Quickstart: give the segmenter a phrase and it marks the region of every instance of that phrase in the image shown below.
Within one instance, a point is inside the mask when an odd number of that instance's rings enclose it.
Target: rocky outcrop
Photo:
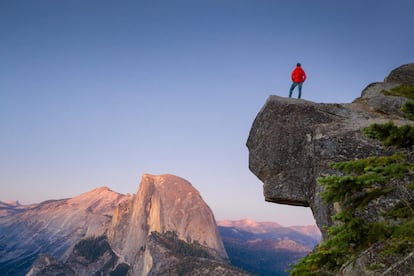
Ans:
[[[151,254],[152,265],[151,269],[147,275],[207,275],[217,276],[228,275],[234,276],[249,275],[246,273],[237,268],[230,266],[228,262],[224,262],[220,259],[217,259],[215,255],[211,255],[211,251],[197,242],[188,243],[179,239],[175,232],[168,231],[162,234],[157,232],[152,233],[147,240],[146,248],[149,255]]]
[[[111,248],[105,236],[101,236],[99,237],[92,237],[82,240],[76,244],[71,254],[66,262],[66,266],[75,271],[75,275],[109,275],[115,265],[118,261],[118,258]]]
[[[349,262],[342,267],[337,276],[369,275],[375,276],[380,275],[378,276],[414,275],[414,252],[409,253],[403,257],[384,254],[380,254],[384,249],[384,244],[379,243],[372,246],[360,254],[356,260]]]
[[[397,96],[391,96],[385,92],[402,85],[414,85],[414,64],[406,64],[394,70],[381,82],[370,84],[362,92],[361,96],[349,104],[324,104],[275,96],[270,96],[254,121],[247,142],[250,170],[262,181],[265,200],[270,202],[309,207],[311,208],[318,226],[322,229],[333,224],[331,217],[338,211],[336,206],[324,203],[320,196],[322,187],[317,184],[317,178],[338,173],[329,167],[330,162],[346,161],[375,156],[389,155],[402,150],[391,147],[386,148],[378,141],[367,138],[360,130],[375,123],[386,123],[392,120],[395,125],[413,125],[413,121],[407,120],[400,109],[408,98]],[[403,259],[384,258],[380,253],[381,242],[363,252],[354,260],[343,266],[338,275],[413,275],[413,252],[406,254]],[[396,192],[383,197],[361,210],[355,211],[364,221],[382,221],[382,213],[401,201],[401,195]]]
[[[399,83],[407,85],[414,85],[414,63],[409,63],[411,64],[406,64],[399,67],[395,69],[386,77],[384,81],[389,83],[393,82],[394,83]]]
[[[227,260],[227,255],[217,229],[212,211],[204,201],[199,193],[187,180],[171,175],[163,175],[157,176],[145,174],[142,178],[138,192],[130,202],[120,205],[115,211],[108,234],[111,246],[119,255],[123,256],[123,261],[131,265],[133,275],[140,275],[150,273],[154,266],[153,253],[151,247],[147,247],[150,235],[154,232],[164,233],[168,231],[175,232],[180,239],[190,243],[196,241],[207,249],[213,257],[219,260]]]
[[[49,275],[61,275],[70,276],[75,275],[75,272],[69,267],[63,264],[54,258],[44,254],[40,254],[30,269],[27,273],[26,276]]]
[[[114,269],[114,267],[118,260],[118,258],[110,247],[104,235],[96,238],[92,237],[82,240],[74,246],[74,248],[69,257],[65,263],[60,262],[49,256],[43,254],[39,256],[32,266],[30,270],[26,275],[31,276],[58,275],[72,276],[79,275],[110,275],[110,273],[119,269],[120,265]],[[123,273],[115,274],[118,275],[126,275],[129,268],[125,263],[126,268]]]
[[[331,216],[335,213],[334,208],[323,203],[320,197],[321,187],[317,184],[316,179],[331,172],[329,161],[344,161],[376,155],[389,155],[396,149],[390,148],[386,149],[378,142],[367,138],[361,133],[361,129],[375,123],[384,123],[392,120],[397,124],[412,124],[412,122],[403,118],[400,108],[407,98],[385,95],[381,92],[402,84],[396,81],[413,82],[414,76],[410,72],[414,69],[414,64],[409,64],[395,70],[387,77],[385,82],[371,84],[362,93],[361,97],[349,104],[325,104],[275,96],[270,96],[254,121],[247,142],[247,146],[249,150],[249,168],[263,183],[264,196],[266,201],[284,204],[310,207],[317,223],[321,229],[332,224]]]

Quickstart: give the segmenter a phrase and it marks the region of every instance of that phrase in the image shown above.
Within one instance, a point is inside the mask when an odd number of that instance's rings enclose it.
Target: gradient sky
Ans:
[[[1,0],[0,9],[0,200],[18,200],[23,203],[34,203],[49,199],[72,197],[100,186],[107,186],[120,193],[136,193],[142,173],[160,174],[171,173],[187,179],[199,190],[218,220],[248,218],[261,221],[275,221],[285,225],[314,223],[308,208],[282,206],[264,202],[261,183],[248,169],[248,152],[245,145],[252,122],[269,95],[287,96],[290,85],[290,72],[299,61],[309,76],[303,87],[303,98],[316,102],[352,102],[369,83],[382,80],[394,68],[414,61],[413,0],[296,1],[260,0],[191,0],[187,1],[165,0],[140,1],[76,0]]]

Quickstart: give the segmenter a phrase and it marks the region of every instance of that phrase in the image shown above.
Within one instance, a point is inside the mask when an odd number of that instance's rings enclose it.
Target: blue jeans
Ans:
[[[299,93],[298,94],[298,99],[302,98],[301,97],[302,87],[303,82],[293,82],[290,88],[289,97],[290,99],[292,95],[292,93],[293,91],[296,86],[298,86]]]

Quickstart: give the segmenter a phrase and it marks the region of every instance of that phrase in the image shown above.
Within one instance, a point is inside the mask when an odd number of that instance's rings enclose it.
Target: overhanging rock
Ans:
[[[331,217],[335,212],[333,206],[324,203],[320,196],[321,188],[317,183],[317,178],[334,172],[329,168],[329,162],[333,162],[357,159],[375,155],[385,155],[392,154],[396,149],[386,149],[378,142],[367,138],[362,134],[361,129],[375,123],[384,123],[392,120],[397,124],[411,124],[412,122],[404,119],[400,107],[408,99],[401,97],[383,95],[382,91],[390,89],[403,83],[408,84],[414,81],[414,75],[410,75],[406,70],[413,70],[414,64],[409,64],[396,69],[387,77],[385,82],[371,84],[363,91],[361,96],[352,103],[344,104],[325,104],[276,96],[270,96],[254,120],[247,142],[247,146],[249,150],[249,168],[263,183],[264,196],[266,201],[290,205],[310,207],[317,223],[320,228],[332,225]],[[400,82],[399,74],[404,77]]]

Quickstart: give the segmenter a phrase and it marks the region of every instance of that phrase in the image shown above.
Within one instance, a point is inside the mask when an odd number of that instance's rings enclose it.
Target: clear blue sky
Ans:
[[[73,0],[1,0],[0,8],[0,200],[20,200],[23,204],[74,196],[100,186],[105,186],[122,193],[136,193],[142,173],[171,173],[189,180],[200,192],[214,212],[217,219],[234,219],[249,218],[261,221],[274,221],[287,225],[313,223],[310,211],[304,208],[287,207],[264,202],[261,183],[248,169],[248,152],[245,145],[252,122],[269,95],[287,96],[290,83],[290,73],[297,62],[301,62],[309,77],[303,87],[303,98],[317,102],[352,102],[369,83],[382,80],[394,67],[414,61],[413,0],[380,1],[349,1],[191,0],[186,1],[164,0],[143,1]]]

